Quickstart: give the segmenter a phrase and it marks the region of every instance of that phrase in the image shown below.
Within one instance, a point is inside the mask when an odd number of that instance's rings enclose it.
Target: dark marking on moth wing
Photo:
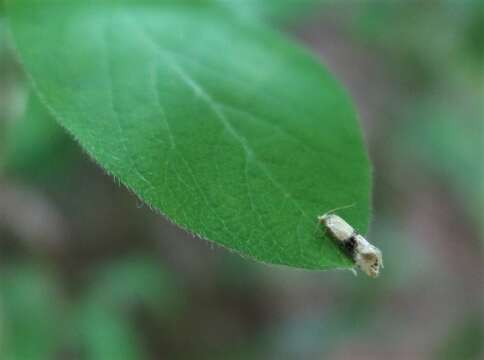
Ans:
[[[356,246],[357,246],[356,240],[355,235],[356,237],[356,233],[349,238],[341,243],[344,251],[347,255],[353,259],[354,259],[355,255]]]
[[[376,272],[379,268],[379,262],[377,257],[374,262],[371,266]]]

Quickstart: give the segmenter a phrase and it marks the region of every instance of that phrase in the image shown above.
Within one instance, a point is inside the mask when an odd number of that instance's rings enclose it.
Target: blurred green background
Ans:
[[[483,359],[483,313],[484,163],[484,3],[480,1],[348,1],[323,3],[309,15],[287,23],[281,28],[313,50],[347,88],[356,103],[374,167],[374,217],[369,238],[383,250],[386,269],[377,281],[345,272],[309,272],[257,264],[189,236],[143,206],[134,196],[102,172],[50,117],[29,90],[27,80],[15,55],[1,14],[0,23],[0,359],[377,359]]]

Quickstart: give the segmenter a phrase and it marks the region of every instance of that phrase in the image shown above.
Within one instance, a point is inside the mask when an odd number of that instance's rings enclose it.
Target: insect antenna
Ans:
[[[325,213],[320,217],[325,216],[331,214],[337,211],[349,208],[356,206],[356,202],[349,205],[347,205],[335,208],[330,210]]]

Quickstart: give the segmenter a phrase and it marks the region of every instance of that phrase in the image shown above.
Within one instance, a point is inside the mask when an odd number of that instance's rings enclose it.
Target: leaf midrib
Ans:
[[[275,180],[272,174],[267,168],[257,157],[254,151],[246,139],[235,130],[226,117],[224,111],[220,112],[219,108],[224,107],[224,104],[218,104],[210,95],[206,89],[200,84],[182,68],[178,64],[174,63],[171,59],[157,43],[153,39],[149,32],[130,19],[131,25],[154,50],[159,54],[161,58],[186,85],[201,99],[206,103],[215,116],[229,133],[240,145],[244,151],[247,161],[251,161],[258,165],[265,174],[268,179],[273,183],[284,196],[290,199],[295,207],[301,214],[311,220],[311,218],[300,206],[292,196],[285,188],[282,184]],[[159,105],[162,106],[161,101],[159,101]],[[164,121],[167,121],[166,116]]]
[[[247,183],[247,191],[250,192],[247,170],[248,163],[251,162],[260,168],[269,181],[283,194],[284,198],[289,199],[296,210],[300,213],[300,217],[297,223],[296,230],[296,237],[299,243],[303,242],[300,233],[301,219],[304,218],[312,222],[313,220],[302,208],[293,197],[291,193],[287,191],[283,185],[276,181],[272,174],[267,168],[257,157],[253,149],[244,137],[237,133],[225,116],[224,112],[219,111],[219,107],[207,91],[182,68],[171,60],[170,56],[165,53],[159,46],[148,31],[139,25],[129,17],[125,16],[124,18],[128,19],[132,28],[136,30],[144,41],[148,44],[159,54],[161,59],[169,66],[188,87],[206,103],[215,116],[232,137],[237,141],[242,148],[244,153],[246,165],[244,171]],[[209,208],[213,210],[204,196],[204,200]],[[260,213],[257,213],[259,221],[263,222]],[[199,188],[199,193],[203,195],[203,191]],[[195,176],[191,172],[193,178],[196,184]],[[228,230],[225,223],[223,223],[224,228]],[[162,106],[161,100],[158,105]],[[299,247],[302,252],[302,245]]]

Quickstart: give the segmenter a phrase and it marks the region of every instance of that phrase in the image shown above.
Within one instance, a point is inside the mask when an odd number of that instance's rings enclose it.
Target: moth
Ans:
[[[319,224],[323,225],[333,239],[338,242],[338,243],[346,254],[351,258],[352,258],[358,268],[359,268],[369,276],[374,278],[378,276],[381,268],[383,268],[383,264],[382,253],[378,248],[371,244],[340,216],[339,216],[332,213],[337,210],[333,210],[318,217]]]

